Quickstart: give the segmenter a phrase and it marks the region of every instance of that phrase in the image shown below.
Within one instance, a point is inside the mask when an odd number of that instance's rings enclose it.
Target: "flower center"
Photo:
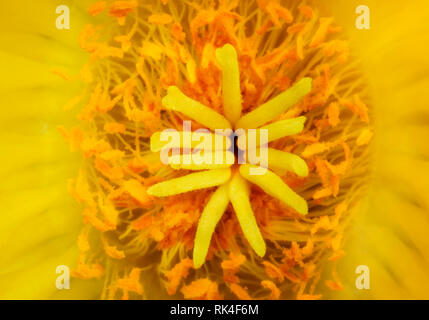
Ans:
[[[74,275],[82,278],[105,277],[104,298],[133,298],[150,297],[149,278],[155,279],[160,291],[173,295],[180,291],[184,298],[241,298],[316,297],[314,289],[322,269],[342,256],[343,235],[351,208],[355,205],[367,175],[368,144],[372,135],[367,105],[368,99],[365,82],[355,64],[349,61],[349,50],[332,18],[322,16],[312,7],[291,2],[286,7],[273,0],[232,2],[185,4],[170,0],[152,4],[129,1],[114,1],[109,8],[109,16],[116,18],[109,24],[110,34],[100,26],[87,25],[79,39],[79,45],[90,53],[91,59],[81,72],[87,90],[69,105],[88,98],[79,115],[82,125],[69,130],[61,129],[73,149],[81,149],[86,161],[78,177],[70,182],[70,191],[82,206],[85,226],[78,240],[81,253]],[[235,171],[227,167],[213,167],[192,163],[187,166],[161,163],[160,153],[165,143],[159,134],[165,129],[174,129],[183,134],[183,120],[191,121],[194,128],[223,129],[245,129],[268,130],[268,172],[263,175],[251,175],[252,161],[240,164],[238,137],[233,137]],[[100,14],[107,6],[98,3],[89,9],[91,15]],[[334,268],[331,287],[340,288]]]

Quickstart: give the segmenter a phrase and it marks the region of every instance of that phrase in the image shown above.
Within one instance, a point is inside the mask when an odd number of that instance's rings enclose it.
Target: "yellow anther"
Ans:
[[[179,194],[195,190],[207,188],[220,185],[228,181],[231,175],[230,167],[226,169],[217,169],[193,173],[189,174],[185,176],[173,179],[156,184],[147,189],[147,193],[152,196],[163,197]]]
[[[184,145],[183,140],[184,142],[183,135],[184,131],[176,131],[180,136],[180,142],[176,145],[172,139],[168,139],[168,141],[161,141],[161,132],[156,132],[151,136],[150,141],[150,148],[152,152],[159,152],[164,147],[168,144],[172,148],[183,148],[188,149],[197,147],[202,141],[206,139],[211,139],[212,143],[213,150],[217,149],[215,146],[215,139],[223,139],[223,148],[226,150],[230,148],[232,144],[231,140],[227,137],[207,132],[208,133],[200,132],[192,132],[191,138],[191,142],[190,146]]]
[[[312,80],[311,78],[303,78],[293,86],[262,105],[256,109],[248,113],[238,120],[234,128],[241,128],[246,129],[253,128],[257,128],[274,119],[278,116],[297,103],[306,95],[310,92]]]
[[[308,167],[306,163],[303,159],[298,156],[294,154],[270,148],[268,150],[268,166],[270,169],[281,170],[285,170],[293,172],[299,176],[304,177],[308,175]]]
[[[245,181],[237,171],[229,183],[229,197],[241,227],[243,233],[250,245],[260,257],[264,257],[266,250],[266,246],[256,221],[249,199],[250,188],[246,180]]]
[[[308,207],[306,201],[286,185],[281,178],[269,170],[266,170],[265,174],[259,175],[252,175],[250,171],[251,168],[258,168],[257,166],[246,164],[240,166],[239,171],[242,176],[251,182],[257,185],[263,189],[266,193],[275,198],[276,198],[292,208],[301,214],[308,214]]]
[[[180,112],[201,124],[204,126],[213,130],[218,129],[224,129],[231,128],[229,121],[223,116],[212,109],[189,97],[182,93],[178,87],[174,86],[170,86],[167,91],[167,95],[162,99],[162,105],[167,109],[176,111]]]
[[[228,184],[224,184],[217,189],[213,194],[205,207],[199,220],[194,243],[193,256],[194,267],[199,268],[204,263],[215,227],[221,218],[229,203],[229,193]]]
[[[240,74],[237,55],[235,48],[231,44],[227,44],[216,50],[216,57],[222,69],[222,88],[223,108],[226,118],[233,124],[240,118],[242,107],[242,100],[240,86]]]

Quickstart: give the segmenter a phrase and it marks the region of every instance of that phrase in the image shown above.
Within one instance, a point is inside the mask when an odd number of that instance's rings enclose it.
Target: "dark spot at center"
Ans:
[[[234,134],[233,135],[233,141],[232,145],[234,153],[235,160],[236,158],[237,160],[239,155],[238,151],[239,153],[238,144],[238,136]]]

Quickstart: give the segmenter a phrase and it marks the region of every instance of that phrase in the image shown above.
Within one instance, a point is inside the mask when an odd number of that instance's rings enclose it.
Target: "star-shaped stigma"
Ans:
[[[299,213],[305,215],[308,211],[307,202],[297,194],[273,171],[278,172],[290,171],[301,177],[308,176],[308,168],[306,162],[295,154],[268,148],[268,169],[262,175],[253,175],[251,170],[258,167],[249,163],[239,165],[223,164],[171,164],[174,169],[182,169],[198,171],[193,173],[156,184],[147,189],[147,193],[153,196],[164,197],[201,189],[218,186],[206,205],[199,220],[194,243],[193,256],[194,267],[198,268],[204,264],[213,233],[230,201],[235,212],[244,235],[255,252],[261,257],[265,255],[266,245],[257,224],[249,198],[250,188],[249,183],[255,184],[269,195],[279,200]],[[210,130],[223,129],[268,129],[268,142],[287,136],[299,133],[303,130],[305,117],[300,117],[272,122],[280,115],[300,101],[311,89],[311,78],[303,78],[290,88],[252,111],[242,116],[242,100],[240,86],[240,75],[237,54],[234,47],[230,43],[216,50],[216,58],[222,69],[222,85],[223,115],[204,105],[186,96],[176,86],[170,86],[162,102],[163,106],[167,109],[182,113]],[[166,142],[161,141],[159,131],[151,136],[151,150],[157,153]],[[182,138],[185,132],[180,132]]]

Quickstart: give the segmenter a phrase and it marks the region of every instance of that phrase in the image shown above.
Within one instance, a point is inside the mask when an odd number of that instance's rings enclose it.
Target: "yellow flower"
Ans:
[[[424,94],[428,82],[424,71],[427,67],[424,24],[429,15],[423,2],[381,4],[371,0],[367,4],[371,11],[371,30],[355,30],[356,4],[334,1],[308,6],[295,1],[281,5],[276,1],[240,1],[209,6],[195,4],[182,6],[171,0],[151,3],[132,1],[101,1],[87,8],[71,7],[71,30],[55,29],[55,3],[38,4],[28,1],[3,4],[2,16],[3,96],[2,132],[3,216],[1,227],[0,293],[2,298],[165,298],[168,294],[178,298],[316,298],[323,294],[323,298],[427,298],[427,206],[425,191],[427,176],[427,99]],[[161,101],[168,86],[179,86],[190,98],[225,116],[228,123],[239,122],[252,112],[305,76],[313,78],[312,93],[288,111],[265,120],[259,114],[247,128],[256,128],[272,120],[282,121],[305,115],[307,119],[302,134],[282,138],[272,146],[302,156],[310,168],[308,178],[280,169],[277,185],[288,185],[309,203],[309,215],[301,216],[255,188],[250,196],[240,180],[235,188],[206,189],[158,198],[163,192],[152,192],[162,180],[184,179],[183,171],[160,164],[158,154],[150,152],[152,134],[166,128],[181,129],[181,120],[193,118],[192,111],[174,110],[177,105],[163,106]],[[192,254],[195,233],[203,212],[216,215],[227,212],[208,221],[221,220],[211,239],[203,236],[209,254],[200,270],[193,269]],[[243,203],[255,213],[251,235],[242,236],[232,208],[226,208],[230,199],[238,216]],[[58,290],[55,286],[58,265],[71,266],[73,277],[70,290]],[[370,267],[370,290],[357,290],[355,269],[361,264]],[[239,67],[216,57],[216,49],[228,43],[237,51]],[[267,180],[247,176],[243,165],[240,173],[272,195],[279,191]],[[252,242],[259,230],[268,247],[265,259],[254,255],[252,247],[263,257],[261,241]],[[81,152],[84,158],[69,152],[58,131],[57,126],[72,148]],[[198,127],[218,128],[213,114]],[[230,176],[215,175],[216,185],[226,182]],[[238,109],[239,89],[243,92],[242,110]],[[338,36],[339,26],[344,26],[346,38]],[[221,75],[227,65],[236,71]],[[69,190],[79,202],[78,206],[70,199]],[[222,81],[232,86],[219,86]]]

